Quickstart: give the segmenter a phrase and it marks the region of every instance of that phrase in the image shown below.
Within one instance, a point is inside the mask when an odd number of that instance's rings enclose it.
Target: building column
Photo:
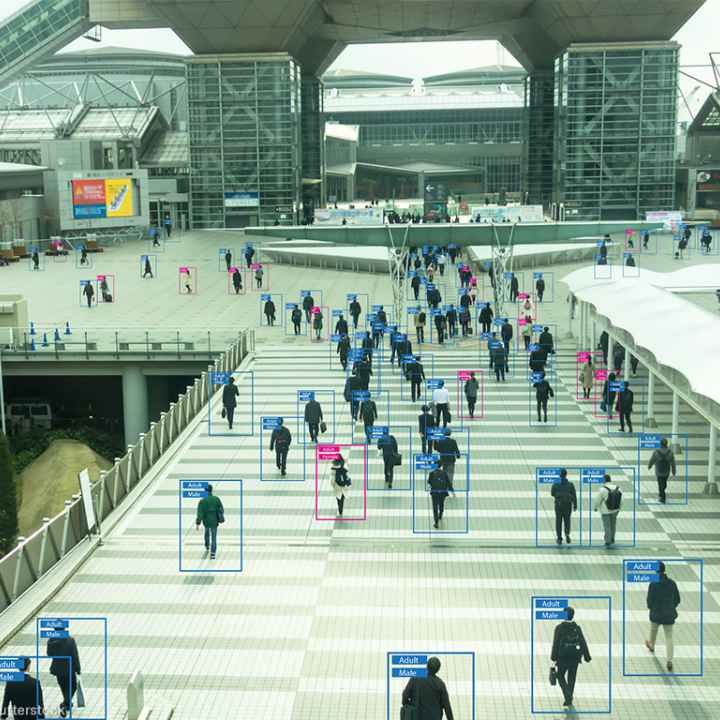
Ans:
[[[570,339],[574,337],[573,332],[573,299],[571,293],[570,301],[568,304],[568,331],[565,337]]]
[[[715,425],[710,422],[709,444],[708,467],[708,474],[703,493],[709,495],[718,495],[718,485],[715,476],[716,459],[717,431]]]
[[[523,165],[523,190],[526,195],[528,204],[541,204],[548,209],[552,201],[553,188],[554,130],[555,126],[554,89],[555,76],[553,67],[534,70],[525,80],[526,132],[526,147]]]
[[[419,200],[424,202],[425,194],[425,176],[424,172],[418,172],[418,187],[417,191]]]
[[[630,365],[630,360],[631,354],[629,349],[626,345],[625,349],[624,362],[624,376],[626,379],[630,377],[631,372]]]
[[[608,359],[607,366],[609,372],[612,371],[613,362],[614,342],[613,338],[608,326],[607,330],[608,336],[608,351],[607,355]]]
[[[148,399],[147,381],[140,367],[128,367],[123,370],[122,379],[124,429],[125,444],[135,444],[140,433],[146,432],[149,424]]]
[[[672,435],[671,444],[671,448],[675,454],[680,454],[683,452],[682,448],[682,444],[678,442],[679,424],[679,396],[676,390],[673,390],[672,401],[672,418],[671,431]]]
[[[657,428],[657,422],[654,416],[655,394],[655,376],[651,369],[648,366],[647,406],[646,411],[645,426],[648,428]]]
[[[595,318],[590,319],[590,334],[591,352],[594,352],[597,348],[597,324]],[[590,314],[590,309],[588,305],[588,314]]]

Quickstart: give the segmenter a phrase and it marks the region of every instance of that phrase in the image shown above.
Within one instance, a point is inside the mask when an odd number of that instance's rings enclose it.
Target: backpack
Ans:
[[[339,472],[336,473],[335,482],[338,486],[343,487],[347,487],[351,486],[351,480],[349,475],[343,467]]]
[[[578,664],[582,656],[582,642],[580,630],[576,623],[571,623],[565,627],[565,631],[559,641],[558,654],[559,661],[564,664]]]
[[[608,496],[606,502],[607,509],[613,511],[620,510],[622,501],[622,493],[620,489],[616,487],[612,490],[608,488]]]

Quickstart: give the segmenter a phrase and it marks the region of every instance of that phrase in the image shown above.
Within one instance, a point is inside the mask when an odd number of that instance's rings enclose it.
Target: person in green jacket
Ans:
[[[201,499],[198,504],[196,519],[196,531],[198,531],[202,522],[204,529],[204,539],[206,552],[210,550],[210,558],[215,560],[217,548],[217,533],[219,524],[224,523],[224,507],[219,497],[213,495],[213,488],[211,484],[207,484],[207,496]]]

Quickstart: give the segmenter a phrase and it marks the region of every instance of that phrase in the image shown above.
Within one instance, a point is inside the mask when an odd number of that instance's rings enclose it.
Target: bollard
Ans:
[[[71,335],[70,323],[68,322],[66,322],[65,333],[65,335]]]
[[[144,679],[142,673],[137,669],[133,674],[127,688],[127,720],[138,720],[144,708]]]
[[[55,342],[59,342],[61,339],[61,337],[58,329],[56,328],[55,327],[54,336],[54,340]]]
[[[48,347],[47,333],[45,331],[43,334],[42,343],[42,347]]]
[[[31,343],[30,348],[31,352],[35,352],[36,350],[35,342],[34,337],[32,340],[31,338]]]
[[[30,322],[30,335],[33,336],[36,334],[35,325],[34,327],[34,322]]]

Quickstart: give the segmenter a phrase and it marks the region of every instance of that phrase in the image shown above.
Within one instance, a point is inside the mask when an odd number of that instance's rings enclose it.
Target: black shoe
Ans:
[[[557,537],[556,542],[558,545],[562,545],[562,538],[558,538]]]
[[[281,470],[281,476],[286,476],[286,472],[283,468],[283,470]]]
[[[213,553],[211,553],[210,558],[212,560],[216,559],[216,555]]]
[[[434,522],[434,525],[433,525],[435,529],[438,529],[438,522]]]
[[[566,535],[566,537],[565,539],[567,544],[571,544],[571,539],[570,535]]]
[[[662,498],[659,498],[660,503],[665,504],[666,504],[666,498],[664,497],[660,497]]]

